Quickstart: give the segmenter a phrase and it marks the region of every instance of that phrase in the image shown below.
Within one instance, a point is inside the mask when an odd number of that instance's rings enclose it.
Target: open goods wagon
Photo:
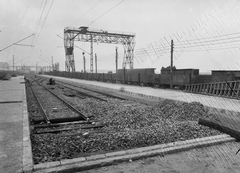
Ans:
[[[73,78],[88,80],[93,80],[98,81],[109,82],[113,83],[118,82],[128,84],[140,85],[145,86],[154,86],[165,87],[169,87],[170,83],[170,75],[168,74],[155,74],[154,70],[156,69],[152,68],[148,68],[146,69],[120,69],[115,73],[91,73],[69,72],[59,72],[61,71],[48,72],[44,73],[47,74],[57,76]],[[187,84],[190,84],[191,80],[191,75],[187,74],[185,75],[173,75],[173,85],[176,86],[183,86]]]

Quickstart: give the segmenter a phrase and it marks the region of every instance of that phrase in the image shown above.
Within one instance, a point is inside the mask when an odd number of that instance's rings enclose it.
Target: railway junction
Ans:
[[[0,149],[1,171],[6,172],[143,172],[172,172],[176,171],[193,172],[236,172],[240,169],[238,152],[239,146],[236,136],[232,137],[219,131],[197,124],[198,116],[203,118],[214,119],[216,114],[223,126],[238,131],[239,120],[238,115],[238,100],[234,99],[190,93],[179,91],[127,85],[74,79],[45,75],[27,76],[25,81],[23,76],[13,77],[10,81],[0,81],[1,95],[1,142]],[[152,118],[156,110],[161,112],[163,116],[172,114],[164,119]],[[142,114],[146,119],[138,120],[140,111],[147,111]],[[206,109],[209,114],[200,115],[198,111]],[[178,112],[169,111],[172,104],[176,107]],[[163,137],[161,133],[168,134],[176,139]],[[55,81],[55,85],[48,84],[50,77]],[[72,105],[72,98],[78,104]],[[136,137],[132,142],[128,137]],[[43,101],[46,96],[50,102]],[[114,110],[119,109],[120,116]],[[124,124],[124,119],[131,121]],[[86,109],[93,107],[97,110]],[[133,131],[133,129],[140,129],[140,131]],[[158,107],[153,106],[159,102]],[[146,138],[140,141],[139,138]],[[165,141],[161,141],[162,136]]]

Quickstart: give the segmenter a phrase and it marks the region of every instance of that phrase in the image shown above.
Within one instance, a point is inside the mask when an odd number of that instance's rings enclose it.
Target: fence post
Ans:
[[[159,74],[159,87],[160,89],[161,81],[161,74]]]
[[[233,90],[231,93],[230,97],[234,97],[236,92],[236,88],[237,90],[236,85],[237,87],[237,82],[235,80],[233,83],[233,88],[232,86]]]
[[[141,83],[140,83],[141,81],[140,77],[140,73],[138,73],[138,81],[139,87]]]
[[[240,82],[237,82],[236,88],[237,90],[236,95],[237,100],[238,99],[240,87]]]
[[[231,81],[229,85],[230,85],[230,89],[229,87],[228,90],[227,97],[230,97],[231,93],[234,92],[234,88],[232,87],[234,87],[233,83],[235,82]],[[233,90],[233,91],[232,92],[232,90]]]

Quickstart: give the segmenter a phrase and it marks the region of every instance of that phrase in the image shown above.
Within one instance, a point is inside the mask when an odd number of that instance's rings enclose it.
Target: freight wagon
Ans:
[[[155,74],[155,68],[133,69],[120,69],[115,73],[93,73],[71,72],[64,72],[58,71],[48,72],[44,73],[49,75],[65,77],[81,79],[88,80],[92,80],[105,82],[129,84],[145,86],[153,86],[163,88],[170,88],[170,71],[169,67],[161,69],[161,74]],[[236,75],[240,73],[235,73],[235,76],[230,73],[225,73],[217,71],[212,71],[212,75],[199,75],[199,69],[179,69],[173,68],[173,86],[179,88],[184,89],[187,84],[209,83],[214,82],[233,81],[236,77],[240,77],[240,75]]]

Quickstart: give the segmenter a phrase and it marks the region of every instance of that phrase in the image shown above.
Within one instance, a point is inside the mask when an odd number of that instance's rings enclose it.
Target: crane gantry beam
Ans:
[[[114,44],[122,44],[124,48],[124,55],[123,59],[122,68],[126,68],[128,65],[130,69],[133,69],[133,61],[134,63],[133,55],[135,43],[135,34],[129,33],[116,32],[90,29],[87,27],[74,28],[66,27],[64,30],[64,42],[66,57],[66,70],[69,71],[75,71],[75,67],[73,50],[74,46],[74,41],[91,42],[91,58],[90,62],[93,62],[93,42],[101,43]],[[93,64],[91,63],[90,69],[92,73],[93,71]]]

